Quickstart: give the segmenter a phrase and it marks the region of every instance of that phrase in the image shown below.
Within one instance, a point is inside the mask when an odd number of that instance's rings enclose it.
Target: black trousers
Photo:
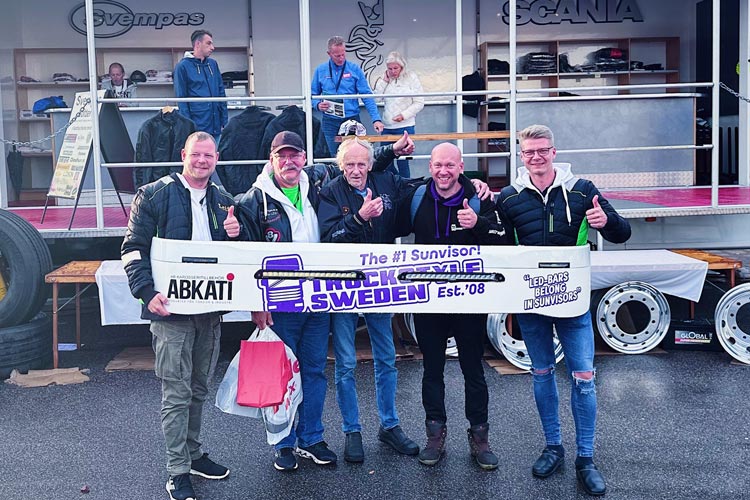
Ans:
[[[422,400],[427,419],[446,423],[444,370],[445,362],[445,352],[448,338],[455,337],[458,349],[460,366],[464,377],[465,415],[472,426],[488,422],[488,390],[484,375],[482,360],[484,349],[487,315],[481,314],[415,314],[414,319],[417,339],[423,358]]]

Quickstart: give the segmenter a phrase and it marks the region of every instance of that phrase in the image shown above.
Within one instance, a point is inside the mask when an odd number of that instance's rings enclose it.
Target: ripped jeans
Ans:
[[[590,314],[587,312],[581,316],[570,318],[553,318],[536,314],[518,314],[517,318],[525,344],[532,362],[534,395],[547,445],[562,445],[562,439],[559,416],[559,399],[555,375],[555,358],[553,340],[553,324],[564,352],[568,374],[571,378],[571,408],[575,423],[577,452],[578,456],[593,457],[597,406],[594,378],[595,371],[593,366],[594,352],[594,336],[592,328]]]

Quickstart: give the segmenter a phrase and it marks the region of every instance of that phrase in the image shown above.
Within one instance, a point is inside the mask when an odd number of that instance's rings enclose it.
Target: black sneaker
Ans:
[[[320,465],[335,464],[337,460],[337,455],[329,449],[324,440],[320,442],[307,447],[298,446],[296,450],[297,454],[304,458],[312,459],[315,463]]]
[[[274,466],[277,470],[282,471],[292,471],[298,469],[298,464],[292,448],[283,448],[275,451],[275,457]]]
[[[360,463],[364,461],[364,453],[362,441],[362,437],[360,432],[352,432],[345,435],[345,444],[344,457],[345,461],[352,463]]]
[[[229,476],[230,472],[228,468],[214,462],[208,458],[208,453],[204,453],[200,458],[192,461],[191,465],[190,474],[196,475],[208,479],[220,480]]]
[[[166,489],[171,500],[195,500],[196,496],[188,473],[170,476],[166,484]]]
[[[387,430],[381,426],[379,430],[378,437],[379,440],[389,445],[399,453],[407,455],[418,455],[420,450],[418,445],[412,440],[407,437],[399,425]]]

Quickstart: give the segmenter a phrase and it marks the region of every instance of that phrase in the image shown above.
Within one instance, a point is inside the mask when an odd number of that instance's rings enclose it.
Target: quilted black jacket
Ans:
[[[190,192],[182,183],[176,174],[172,174],[140,188],[133,199],[127,230],[121,249],[122,258],[132,295],[143,302],[142,319],[161,320],[173,318],[174,315],[166,317],[156,316],[149,312],[146,306],[156,294],[151,270],[150,255],[152,237],[157,236],[164,239],[190,240],[192,236],[192,218]],[[229,207],[234,205],[234,200],[225,190],[213,183],[209,183],[206,195],[206,199],[210,230],[213,241],[236,240],[247,240],[247,234],[243,229],[237,238],[229,238],[223,226]]]
[[[181,161],[181,151],[188,136],[196,131],[194,123],[189,119],[176,112],[164,113],[160,112],[142,124],[138,134],[135,159],[137,163]],[[171,167],[136,167],[133,171],[134,184],[136,188],[157,180],[171,173],[182,171],[182,165]]]
[[[274,119],[275,115],[263,110],[257,106],[250,106],[241,113],[230,120],[227,126],[223,129],[219,145],[220,160],[224,161],[237,160],[268,160],[268,155],[263,156],[261,146],[267,125]],[[223,165],[217,166],[216,171],[225,189],[234,196],[245,192],[251,187],[263,167],[262,165]]]

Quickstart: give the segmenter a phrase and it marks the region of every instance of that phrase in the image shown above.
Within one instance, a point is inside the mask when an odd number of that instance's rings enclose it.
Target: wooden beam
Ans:
[[[413,134],[409,136],[413,141],[442,140],[477,139],[484,139],[507,138],[511,137],[509,131],[480,131],[476,132],[464,132],[420,134]],[[372,142],[395,142],[403,136],[401,135],[371,135],[357,136],[352,135],[348,136],[336,136],[336,142],[341,142],[349,138],[356,137]]]

